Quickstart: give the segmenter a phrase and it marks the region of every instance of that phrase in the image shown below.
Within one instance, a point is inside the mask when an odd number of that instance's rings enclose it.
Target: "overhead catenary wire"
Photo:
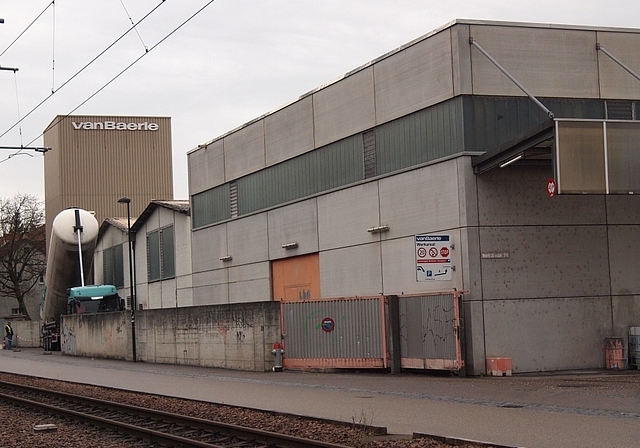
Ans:
[[[161,44],[199,14],[205,9],[212,4],[216,0],[210,0],[197,11],[181,23],[169,33],[132,62],[87,98],[66,114],[51,124],[48,128],[49,130],[58,125],[63,119],[68,117],[78,109],[88,102],[122,75],[153,50]],[[27,144],[28,146],[44,135],[44,133],[41,133]]]
[[[55,1],[55,0],[51,2],[50,2],[42,12],[23,30],[0,54],[0,58],[2,56],[16,43],[37,20],[46,12],[48,8],[54,5]]]
[[[58,87],[58,89],[52,91],[51,94],[46,97],[15,123],[1,134],[0,137],[1,138],[11,131],[40,107],[56,93],[62,89],[103,55],[133,30],[138,25],[141,23],[157,10],[160,6],[164,4],[165,0],[161,0],[161,2],[157,5],[137,22],[103,50],[86,64],[79,70]]]
[[[144,57],[174,34],[212,4],[216,0],[209,0],[207,3],[182,22],[164,37],[155,44],[149,48],[141,55],[108,81],[101,87],[66,114],[58,119],[47,128],[49,130],[58,125],[62,120],[70,115],[89,101],[112,83],[132,67]],[[88,64],[70,78],[58,88],[58,91],[67,84],[91,63],[94,61],[132,30],[134,27],[129,29]],[[32,109],[13,126],[0,135],[0,137],[5,135],[39,107],[54,94],[53,93]],[[135,24],[139,24],[160,6],[159,5],[151,11]],[[28,146],[44,135],[44,133],[41,133],[25,145]],[[0,161],[0,163],[6,162],[9,158]],[[19,150],[16,154],[21,152]]]

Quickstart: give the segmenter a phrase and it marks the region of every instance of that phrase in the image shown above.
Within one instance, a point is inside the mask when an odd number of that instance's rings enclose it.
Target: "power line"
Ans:
[[[212,4],[216,0],[209,0],[206,4],[175,28],[159,41],[117,74],[101,87],[69,112],[53,123],[47,130],[49,130],[56,126],[65,118],[66,118],[89,101],[107,87],[139,61],[180,29],[199,14],[205,9]],[[43,136],[44,133],[42,133],[28,143],[28,146],[39,138]],[[3,133],[0,137],[4,135]]]
[[[0,58],[7,51],[11,48],[16,41],[20,39],[20,38],[47,10],[50,7],[55,4],[55,0],[54,0],[46,6],[46,8],[28,25],[9,45],[5,50],[0,53]]]
[[[154,12],[166,1],[164,0],[160,0],[162,1],[141,19],[102,51],[78,71],[68,79],[57,89],[51,91],[53,92],[34,107],[17,122],[0,134],[0,139],[23,121],[47,101],[56,93],[71,82],[75,78],[92,64],[103,55],[117,43],[121,40],[139,24],[149,17]]]

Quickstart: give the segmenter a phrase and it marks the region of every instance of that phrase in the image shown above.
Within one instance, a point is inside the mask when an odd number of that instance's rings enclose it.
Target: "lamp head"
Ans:
[[[122,203],[129,204],[131,201],[131,199],[127,197],[123,197],[117,200],[118,203]]]

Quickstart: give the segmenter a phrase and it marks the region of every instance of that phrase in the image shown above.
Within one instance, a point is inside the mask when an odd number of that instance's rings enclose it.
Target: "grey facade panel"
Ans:
[[[480,226],[542,226],[556,225],[560,226],[573,225],[606,225],[605,209],[606,205],[604,195],[560,195],[549,198],[546,189],[546,182],[552,175],[552,166],[509,166],[503,169],[494,169],[476,177],[477,199]]]
[[[596,368],[604,368],[604,342],[606,337],[611,337],[611,299],[607,297],[583,297],[579,298],[540,298],[516,300],[484,301],[485,340],[487,356],[507,356],[512,358],[514,372],[525,372]]]
[[[480,242],[482,262],[482,281],[485,299],[509,299],[520,298],[608,296],[610,292],[607,231],[605,226],[540,226],[493,227],[480,229]],[[491,258],[491,254],[509,254],[501,258]]]
[[[498,26],[470,25],[470,35],[496,60],[514,77],[532,93],[540,97],[573,97],[596,98],[600,95],[596,45],[596,32],[589,30],[543,28],[516,26]],[[477,95],[524,95],[518,87],[495,67],[493,63],[474,47],[471,51],[473,93]]]
[[[317,207],[317,199],[313,198],[305,201],[296,203],[289,206],[281,207],[268,211],[269,260],[274,260],[291,256],[318,252],[318,230]],[[294,242],[299,246],[291,249],[286,249],[281,246]]]
[[[374,70],[372,66],[345,78],[340,82],[329,85],[313,94],[313,127],[315,146],[320,147],[371,128],[376,124],[375,119]]]
[[[618,64],[601,52],[598,52],[598,63],[600,94],[601,98],[616,99],[640,99],[640,82]],[[597,34],[597,41],[604,48],[636,73],[640,73],[640,55],[637,50],[640,45],[640,36],[637,32],[631,33],[624,33],[600,31]]]
[[[609,252],[610,264],[611,292],[615,295],[625,296],[630,295],[640,295],[640,275],[638,275],[638,266],[640,266],[640,240],[637,236],[638,234],[637,225],[610,225],[608,229]],[[640,322],[640,308],[638,313],[633,313]]]

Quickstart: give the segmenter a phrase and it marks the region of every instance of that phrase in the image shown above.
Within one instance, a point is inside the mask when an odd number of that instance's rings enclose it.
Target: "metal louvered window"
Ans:
[[[175,277],[175,253],[174,230],[173,226],[169,226],[147,233],[147,256],[148,278],[149,282]]]
[[[633,114],[634,110],[633,106],[633,102],[629,101],[618,101],[606,100],[606,118],[610,120],[633,120],[634,118]]]
[[[173,225],[160,230],[161,234],[161,243],[162,277],[163,279],[175,277],[175,261],[174,238],[174,230]]]
[[[118,288],[124,287],[124,268],[123,249],[123,245],[119,245],[103,250],[103,283],[113,285]]]
[[[147,235],[147,256],[148,278],[148,282],[160,280],[161,276],[160,247],[159,230],[151,232]]]
[[[236,181],[232,181],[229,186],[230,190],[230,209],[232,218],[238,218],[238,189]]]
[[[364,153],[363,157],[364,169],[364,178],[367,179],[376,176],[376,151],[375,130],[370,130],[362,133],[363,143],[363,149]]]

